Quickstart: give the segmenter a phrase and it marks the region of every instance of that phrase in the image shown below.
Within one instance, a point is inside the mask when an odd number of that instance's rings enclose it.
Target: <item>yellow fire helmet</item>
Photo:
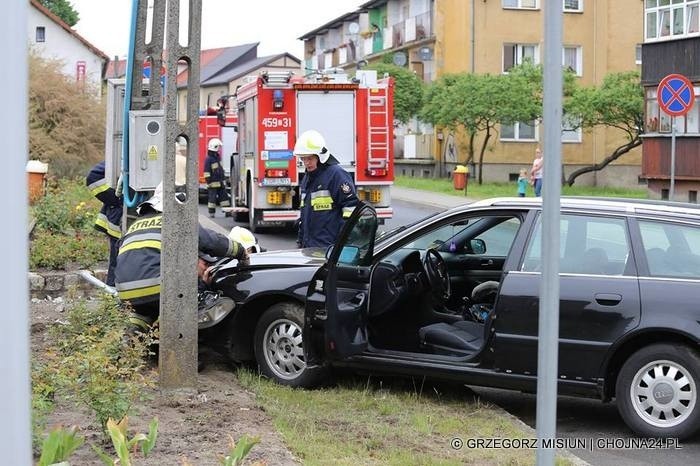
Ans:
[[[254,235],[247,229],[239,226],[235,226],[230,232],[228,236],[231,239],[241,244],[247,250],[252,253],[256,253],[261,251],[260,247]]]

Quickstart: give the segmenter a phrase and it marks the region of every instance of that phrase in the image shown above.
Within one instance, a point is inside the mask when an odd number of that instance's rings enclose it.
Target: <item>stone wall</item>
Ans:
[[[70,290],[75,291],[78,296],[98,295],[101,291],[101,289],[90,283],[80,276],[77,271],[68,272],[64,271],[47,271],[45,272],[29,272],[28,277],[30,294],[30,298],[42,299],[49,297],[63,296]],[[106,270],[93,270],[92,273],[98,280],[104,281],[106,276]]]

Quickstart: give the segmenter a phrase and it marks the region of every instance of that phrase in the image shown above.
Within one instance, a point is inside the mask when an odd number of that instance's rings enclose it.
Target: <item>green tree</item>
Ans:
[[[641,144],[644,125],[644,93],[640,81],[639,73],[635,71],[607,74],[600,86],[582,87],[576,89],[571,97],[566,100],[564,112],[574,120],[580,122],[580,127],[587,131],[598,127],[615,128],[625,135],[625,143],[617,147],[601,161],[595,164],[579,168],[571,173],[565,181],[569,186],[573,185],[577,177],[583,174],[604,169],[608,165]]]
[[[394,93],[394,119],[404,124],[417,114],[421,107],[423,101],[424,85],[420,78],[417,77],[415,73],[405,68],[390,64],[378,63],[367,66],[367,69],[376,70],[379,77],[387,74],[395,80]]]
[[[69,0],[39,0],[42,5],[43,5],[67,24],[72,27],[79,21],[79,15]]]
[[[421,117],[434,124],[452,129],[462,129],[468,137],[466,164],[474,161],[478,149],[478,184],[482,183],[483,163],[485,154],[492,136],[497,133],[497,126],[502,123],[511,123],[536,119],[541,115],[541,103],[538,107],[537,88],[536,83],[525,74],[512,73],[505,75],[474,74],[463,73],[443,76],[428,88]],[[480,145],[476,142],[481,134]]]

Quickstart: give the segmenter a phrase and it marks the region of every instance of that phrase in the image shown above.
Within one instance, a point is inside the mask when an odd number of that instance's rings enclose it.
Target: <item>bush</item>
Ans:
[[[75,80],[63,74],[61,70],[62,62],[47,60],[30,53],[29,55],[29,152],[30,158],[50,163],[49,170],[52,175],[61,177],[82,175],[89,168],[103,158],[105,135],[105,106],[90,93],[76,85]]]
[[[72,264],[82,267],[89,267],[108,258],[109,252],[109,243],[104,234],[95,230],[93,224],[101,205],[90,193],[81,179],[69,180],[63,179],[51,182],[46,195],[36,203],[33,209],[33,215],[36,221],[35,229],[30,248],[29,266],[33,269],[40,267],[49,268],[67,268]]]

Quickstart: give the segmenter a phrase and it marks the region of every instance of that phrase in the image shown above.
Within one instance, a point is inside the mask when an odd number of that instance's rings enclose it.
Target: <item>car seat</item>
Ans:
[[[600,275],[608,274],[609,264],[609,260],[607,254],[604,249],[596,247],[588,249],[583,253],[579,269],[580,273]]]

